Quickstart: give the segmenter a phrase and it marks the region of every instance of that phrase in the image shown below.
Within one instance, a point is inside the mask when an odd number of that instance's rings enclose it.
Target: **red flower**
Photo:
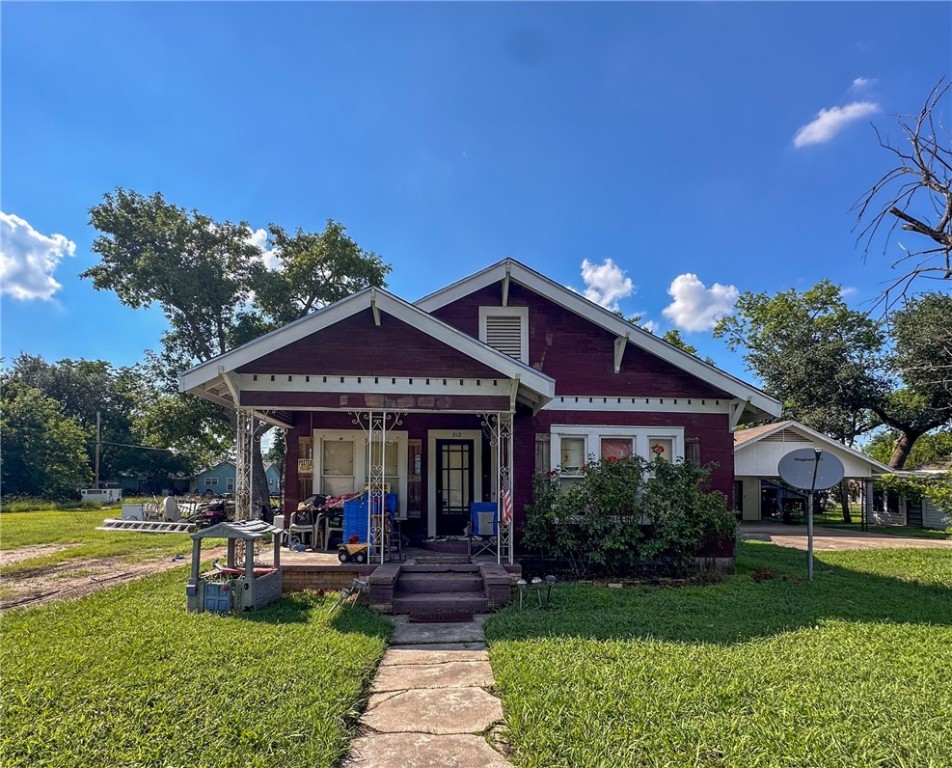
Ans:
[[[664,446],[660,444],[657,444],[651,447],[652,452],[659,456],[665,452]]]
[[[609,462],[614,463],[618,461],[618,457],[610,456],[606,458],[606,461]]]

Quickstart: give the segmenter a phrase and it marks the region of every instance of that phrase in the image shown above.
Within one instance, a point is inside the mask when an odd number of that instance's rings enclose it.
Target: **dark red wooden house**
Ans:
[[[674,347],[516,261],[507,259],[411,304],[380,288],[366,289],[182,374],[181,389],[240,410],[239,446],[246,440],[250,415],[287,429],[287,508],[313,493],[337,494],[371,488],[395,493],[403,535],[418,539],[460,536],[468,520],[471,501],[498,502],[504,523],[503,559],[513,557],[505,533],[518,535],[530,497],[533,473],[559,467],[567,484],[590,458],[636,454],[717,463],[712,486],[733,497],[733,429],[745,420],[780,414],[780,404],[754,387]],[[246,492],[239,467],[238,492]]]

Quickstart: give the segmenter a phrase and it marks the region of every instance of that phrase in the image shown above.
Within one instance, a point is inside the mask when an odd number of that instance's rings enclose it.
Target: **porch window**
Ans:
[[[235,478],[229,476],[226,480],[226,490],[229,492],[233,492],[235,487]]]
[[[529,362],[528,333],[528,307],[479,307],[479,337],[481,341],[504,353],[525,363]]]
[[[205,480],[205,487],[218,486],[218,477],[206,477]]]
[[[337,496],[354,492],[355,467],[354,452],[355,444],[354,440],[330,440],[324,439],[322,443],[322,492],[329,496]]]

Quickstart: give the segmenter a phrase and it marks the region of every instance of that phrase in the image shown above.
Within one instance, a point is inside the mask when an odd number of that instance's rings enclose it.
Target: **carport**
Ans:
[[[796,504],[804,497],[800,492],[785,485],[778,475],[778,463],[786,454],[799,449],[818,449],[835,455],[844,465],[844,478],[861,484],[865,521],[887,524],[904,522],[891,519],[888,512],[884,512],[880,520],[872,505],[872,482],[875,477],[893,472],[891,468],[845,445],[796,421],[787,421],[736,431],[734,437],[735,503],[743,521],[757,521],[783,518],[785,504]]]

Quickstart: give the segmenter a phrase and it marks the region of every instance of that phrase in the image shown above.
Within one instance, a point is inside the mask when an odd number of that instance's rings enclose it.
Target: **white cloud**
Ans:
[[[663,315],[671,321],[679,328],[686,331],[701,331],[711,329],[718,319],[730,313],[733,309],[739,295],[738,289],[732,285],[722,285],[716,282],[708,289],[694,273],[686,273],[674,278],[668,290],[673,299],[672,303],[662,310]]]
[[[844,106],[835,106],[828,109],[821,109],[813,121],[801,127],[794,136],[793,142],[796,148],[828,142],[850,123],[879,112],[880,108],[876,102],[863,102],[853,102]]]
[[[25,220],[17,216],[0,211],[0,291],[20,300],[50,300],[61,287],[60,283],[54,279],[53,273],[64,256],[74,256],[76,244],[61,234],[45,235],[37,231]]]
[[[853,92],[858,92],[868,88],[871,88],[878,83],[878,79],[874,78],[858,77],[852,81],[850,89]]]
[[[612,311],[618,311],[618,301],[633,294],[635,288],[630,278],[626,277],[624,271],[614,263],[612,259],[607,258],[600,264],[594,264],[586,259],[582,261],[581,270],[582,278],[585,284],[584,294],[586,298]]]
[[[640,325],[643,329],[653,334],[655,334],[659,329],[658,323],[653,320],[649,320]]]
[[[260,258],[262,262],[268,269],[275,270],[280,268],[280,262],[278,258],[278,249],[267,249],[268,232],[262,228],[252,231],[248,239],[249,243],[257,247],[261,250],[261,254]]]

